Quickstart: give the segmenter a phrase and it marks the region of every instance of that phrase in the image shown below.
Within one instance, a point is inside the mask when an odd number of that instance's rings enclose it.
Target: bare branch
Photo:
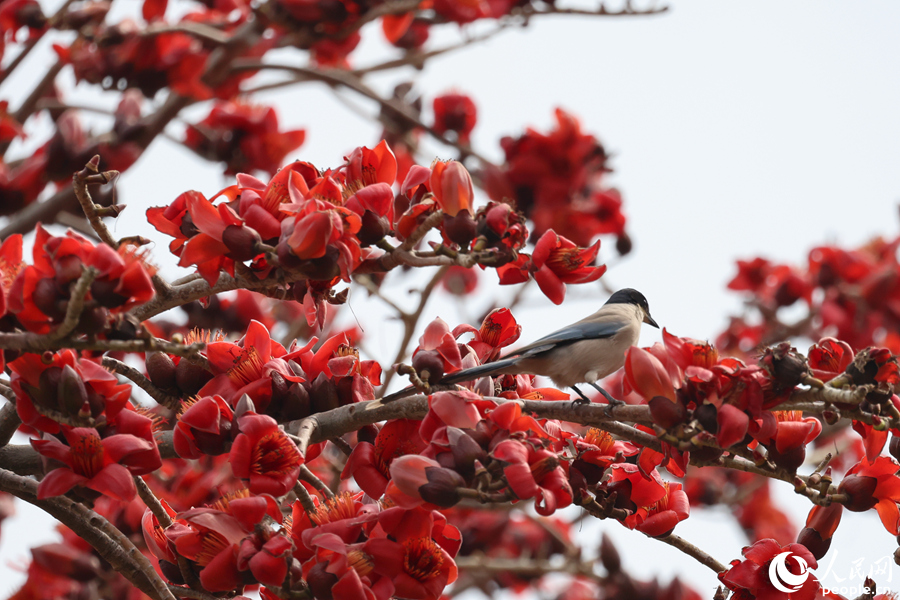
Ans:
[[[104,517],[65,496],[37,499],[37,482],[0,468],[0,490],[8,492],[21,499],[42,509],[68,527],[93,547],[113,568],[144,593],[157,600],[174,600],[174,597],[163,580],[158,575],[149,561],[124,534],[107,521]]]
[[[145,376],[135,369],[116,359],[106,356],[102,357],[102,366],[107,369],[125,377],[142,389],[158,403],[171,409],[179,409],[183,399],[177,396],[173,396],[163,391],[157,387]]]

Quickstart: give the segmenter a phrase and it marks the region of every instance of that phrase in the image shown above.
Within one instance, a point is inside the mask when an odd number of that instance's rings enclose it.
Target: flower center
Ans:
[[[610,433],[594,428],[590,428],[584,438],[586,443],[596,446],[602,452],[609,453],[615,441]]]
[[[246,385],[260,378],[262,374],[264,363],[258,351],[255,347],[243,348],[243,354],[238,363],[231,367],[227,372],[228,377],[232,380],[244,385]]]
[[[431,538],[418,538],[409,540],[404,543],[405,552],[404,561],[404,571],[418,581],[423,582],[435,577],[439,574],[444,560],[440,549]]]
[[[73,471],[86,477],[92,478],[102,470],[103,464],[104,451],[100,437],[96,432],[82,429],[83,432],[81,436],[71,447],[71,454],[73,462]]]
[[[263,436],[254,449],[251,464],[252,471],[257,474],[272,473],[286,473],[301,463],[302,458],[296,447],[279,429]]]
[[[370,556],[359,550],[352,550],[347,555],[347,560],[349,564],[356,572],[360,577],[364,577],[371,573],[374,568],[374,564]]]
[[[353,493],[345,492],[332,499],[326,500],[310,518],[315,524],[320,526],[327,523],[336,522],[357,516],[356,497]]]

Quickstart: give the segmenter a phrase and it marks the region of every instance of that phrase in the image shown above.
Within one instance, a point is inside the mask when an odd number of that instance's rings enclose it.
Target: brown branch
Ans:
[[[9,400],[0,410],[0,448],[8,445],[12,437],[22,422],[17,413],[13,395],[13,400]]]
[[[21,499],[40,508],[67,526],[88,543],[118,572],[144,593],[157,600],[175,600],[166,584],[157,574],[150,562],[134,545],[129,538],[107,521],[104,517],[69,498],[65,496],[37,499],[37,482],[0,468],[0,490],[8,492]]]
[[[173,521],[159,500],[152,491],[142,477],[136,476],[133,478],[139,496],[155,517],[162,528],[166,529],[172,525]],[[184,581],[188,584],[191,589],[201,593],[205,593],[201,583],[187,559],[181,555],[176,553],[177,562]],[[171,591],[173,586],[169,586]]]
[[[687,555],[695,559],[712,570],[717,574],[727,570],[726,566],[701,549],[673,533],[663,538],[652,538],[676,548]]]
[[[318,477],[305,465],[301,465],[299,475],[301,480],[306,482],[311,485],[326,498],[333,499],[335,496],[334,492]]]
[[[149,395],[158,403],[176,411],[184,400],[180,397],[171,395],[165,392],[153,384],[150,380],[137,370],[118,360],[104,355],[101,363],[103,367],[128,379],[143,390]]]
[[[217,28],[200,22],[188,21],[183,21],[176,24],[155,24],[149,26],[139,33],[141,37],[152,37],[168,33],[185,33],[202,41],[218,45],[226,45],[231,39],[228,34]]]
[[[312,518],[317,512],[317,508],[311,496],[302,483],[297,482],[293,489],[295,495],[309,517],[311,522],[315,523]]]
[[[112,236],[98,212],[99,206],[94,203],[87,189],[89,183],[107,184],[119,175],[118,171],[99,172],[100,155],[96,155],[86,164],[84,169],[73,174],[73,188],[75,195],[91,226],[101,240],[114,249],[118,249],[119,244]]]

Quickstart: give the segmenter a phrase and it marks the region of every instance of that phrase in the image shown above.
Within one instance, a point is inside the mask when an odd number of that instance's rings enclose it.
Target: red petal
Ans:
[[[117,464],[110,464],[105,467],[96,475],[85,483],[86,486],[104,494],[125,502],[131,501],[135,497],[136,491],[135,485],[131,474],[124,466]]]
[[[67,468],[59,468],[51,471],[43,478],[38,487],[37,497],[40,499],[61,495],[66,493],[73,487],[87,481],[86,477],[76,474],[71,470]]]

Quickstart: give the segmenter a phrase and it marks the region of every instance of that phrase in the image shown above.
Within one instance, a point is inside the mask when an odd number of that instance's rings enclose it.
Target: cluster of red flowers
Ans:
[[[519,283],[534,275],[542,290],[557,304],[564,298],[565,284],[594,281],[606,271],[604,266],[593,266],[599,247],[599,242],[587,250],[548,230],[531,256],[521,253],[528,234],[522,215],[505,203],[492,202],[476,211],[471,177],[461,162],[435,162],[431,167],[411,166],[396,198],[391,187],[397,179],[397,160],[384,140],[373,149],[358,147],[338,169],[321,172],[308,162],[291,163],[267,182],[239,173],[236,184],[221,191],[210,200],[197,191],[185,192],[167,207],[149,209],[148,219],[158,230],[175,238],[169,247],[183,266],[194,265],[207,281],[214,285],[223,270],[233,276],[237,264],[249,263],[250,270],[262,279],[275,267],[304,275],[307,280],[295,286],[294,296],[304,304],[310,325],[324,323],[326,302],[339,302],[329,291],[339,280],[349,281],[350,274],[360,268],[371,269],[385,251],[376,247],[388,234],[401,241],[421,237],[420,228],[439,210],[444,215],[437,225],[450,252],[492,252],[491,264],[514,263],[501,272],[501,283]]]
[[[860,248],[848,250],[833,246],[824,246],[811,249],[806,266],[779,265],[763,258],[737,262],[738,273],[728,284],[729,289],[745,293],[756,314],[733,318],[727,330],[720,335],[718,342],[724,352],[747,352],[790,335],[817,339],[824,336],[836,337],[858,350],[872,345],[885,346],[895,353],[900,352],[900,282],[900,264],[897,257],[899,238],[888,240],[877,238]],[[808,312],[794,323],[787,324],[779,321],[779,309],[791,306],[798,302],[805,302]]]
[[[251,105],[238,101],[220,101],[214,105],[207,117],[195,124],[189,125],[186,132],[185,145],[208,160],[226,163],[226,175],[241,172],[267,171],[272,176],[283,162],[286,155],[301,146],[306,136],[304,130],[279,131],[278,119],[274,108],[261,105]]]
[[[151,280],[154,269],[147,264],[136,247],[124,243],[117,252],[105,244],[96,244],[70,231],[62,236],[52,236],[39,224],[36,229],[33,250],[33,265],[22,265],[22,236],[10,236],[0,247],[0,269],[2,284],[0,291],[0,316],[7,315],[6,330],[20,327],[36,333],[46,333],[58,327],[64,320],[78,282],[87,269],[94,269],[95,276],[83,296],[77,299],[83,306],[78,322],[73,324],[78,332],[96,334],[108,331],[113,325],[113,316],[151,299],[155,293]]]
[[[499,170],[489,170],[485,177],[486,190],[493,200],[513,200],[517,208],[534,222],[533,236],[540,236],[552,229],[581,246],[587,246],[599,234],[611,234],[617,237],[617,249],[621,255],[630,251],[631,243],[625,229],[626,220],[621,211],[622,199],[617,190],[603,186],[603,175],[609,172],[608,157],[603,147],[594,136],[584,133],[576,117],[558,108],[555,114],[557,126],[546,135],[529,128],[525,134],[517,138],[506,137],[501,142],[507,161]]]

